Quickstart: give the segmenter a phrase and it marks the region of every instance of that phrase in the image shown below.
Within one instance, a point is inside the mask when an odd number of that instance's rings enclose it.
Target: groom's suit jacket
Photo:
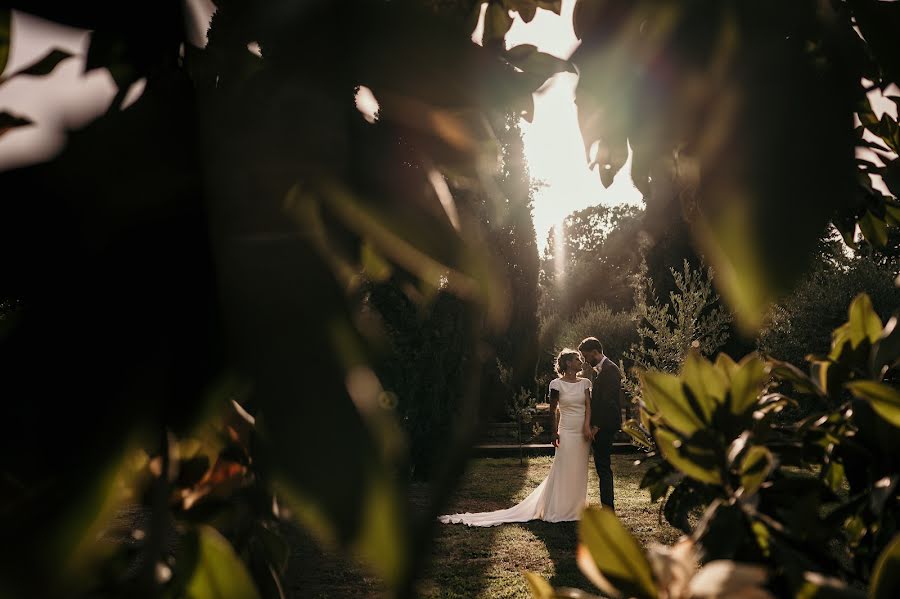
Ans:
[[[621,410],[623,402],[623,393],[620,370],[610,359],[606,358],[594,368],[595,374],[591,394],[591,425],[596,426],[602,431],[614,432],[620,430],[622,423]]]

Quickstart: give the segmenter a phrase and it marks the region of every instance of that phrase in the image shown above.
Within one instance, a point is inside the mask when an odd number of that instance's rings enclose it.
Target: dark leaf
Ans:
[[[900,595],[900,534],[888,544],[879,557],[873,570],[869,593],[870,599],[892,599]]]
[[[758,445],[750,448],[745,454],[740,468],[741,484],[745,497],[753,494],[757,492],[762,484],[768,477],[775,465],[775,458],[767,448]]]
[[[11,78],[19,75],[40,76],[45,76],[51,73],[60,62],[72,56],[72,54],[64,50],[58,48],[54,48],[42,58],[36,62],[14,73]]]
[[[0,76],[2,76],[7,64],[9,53],[11,38],[11,11],[5,8],[0,10]]]
[[[565,72],[574,72],[574,67],[571,62],[563,60],[549,54],[538,51],[537,47],[529,44],[522,44],[509,49],[506,54],[510,63],[536,78],[536,86],[538,87],[549,78],[558,73]]]
[[[900,390],[885,383],[867,380],[848,382],[847,387],[855,397],[867,401],[881,417],[895,426],[900,428]]]
[[[30,125],[33,124],[31,120],[27,118],[16,116],[4,111],[5,112],[0,112],[0,136],[14,128]]]
[[[805,572],[803,575],[803,581],[795,596],[807,599],[866,599],[867,596],[865,592],[848,585],[843,581],[836,578],[827,577],[817,572]]]
[[[666,520],[672,525],[688,535],[693,531],[689,518],[694,511],[707,505],[709,497],[698,489],[696,485],[685,480],[680,484],[676,485],[666,499],[663,510]]]
[[[721,471],[718,466],[719,457],[714,450],[695,444],[690,440],[684,441],[676,435],[662,428],[657,428],[656,433],[657,444],[663,456],[669,463],[687,476],[704,483],[720,485],[722,481]]]
[[[878,342],[874,359],[874,365],[876,372],[880,372],[884,366],[892,367],[897,364],[900,359],[900,326],[898,326],[898,316],[894,315],[888,321],[883,331],[881,339]]]

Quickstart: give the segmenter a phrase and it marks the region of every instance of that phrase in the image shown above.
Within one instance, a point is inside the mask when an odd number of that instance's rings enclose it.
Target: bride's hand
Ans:
[[[585,440],[589,442],[593,440],[593,438],[592,431],[588,428],[584,428],[583,431],[583,435],[585,439]]]

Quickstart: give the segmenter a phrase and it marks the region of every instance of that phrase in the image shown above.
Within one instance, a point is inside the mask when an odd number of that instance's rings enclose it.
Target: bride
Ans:
[[[556,371],[559,377],[550,382],[550,409],[554,422],[553,444],[556,448],[554,459],[547,477],[525,500],[510,508],[490,512],[457,514],[440,516],[439,520],[444,523],[461,523],[471,526],[487,527],[512,522],[524,522],[536,519],[553,522],[578,520],[586,502],[588,460],[592,435],[590,428],[590,402],[591,380],[577,377],[583,363],[581,355],[578,351],[566,348],[560,352],[556,360]],[[559,417],[557,421],[557,406]]]

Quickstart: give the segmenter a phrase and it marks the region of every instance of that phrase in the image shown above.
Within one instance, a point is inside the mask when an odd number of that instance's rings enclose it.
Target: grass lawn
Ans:
[[[577,537],[577,523],[548,523],[536,521],[522,524],[509,524],[488,528],[471,528],[460,525],[441,525],[432,548],[431,563],[419,587],[420,596],[432,598],[525,598],[529,596],[522,572],[528,570],[540,573],[549,579],[554,586],[570,586],[591,590],[591,585],[580,573],[574,559]],[[462,484],[450,504],[450,513],[485,511],[509,507],[529,494],[548,473],[552,457],[528,458],[522,467],[517,458],[472,460]],[[369,597],[378,595],[379,585],[377,579],[342,559],[322,553],[305,538],[292,538],[293,552],[285,589],[289,597],[319,598],[332,597]],[[646,466],[633,464],[635,456],[617,455],[613,457],[617,514],[643,545],[653,541],[670,544],[681,534],[664,522],[659,523],[658,504],[650,504],[649,494],[638,487]],[[590,504],[599,504],[597,477],[591,461],[588,487]]]

